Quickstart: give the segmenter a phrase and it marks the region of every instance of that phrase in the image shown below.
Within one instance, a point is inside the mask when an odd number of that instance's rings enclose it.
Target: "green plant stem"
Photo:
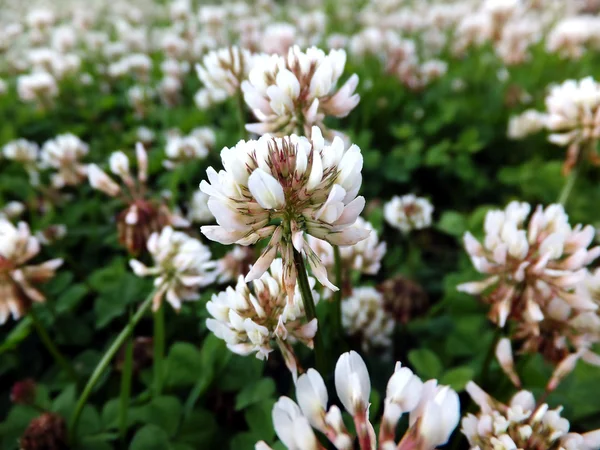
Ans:
[[[130,399],[132,380],[133,358],[133,338],[130,336],[126,345],[121,377],[121,385],[119,409],[119,433],[121,441],[124,442],[127,429],[128,411]]]
[[[333,294],[333,323],[335,332],[337,338],[342,339],[343,337],[342,322],[342,292],[343,288],[342,269],[342,264],[339,246],[335,245],[333,246],[334,252],[334,262],[336,286],[340,289]]]
[[[558,202],[564,207],[568,199],[574,186],[580,171],[580,163],[578,162],[573,168],[560,194]]]
[[[497,328],[485,358],[482,369],[481,378],[482,387],[485,387],[487,383],[491,364],[494,358],[495,352],[496,347],[502,335],[502,328]]]
[[[73,381],[77,382],[78,378],[74,369],[64,356],[59,350],[54,343],[47,332],[36,313],[34,308],[32,307],[29,312],[31,319],[41,341],[60,367],[64,370]]]
[[[240,138],[244,140],[248,140],[248,133],[245,126],[246,124],[245,103],[243,93],[241,89],[238,89],[236,97],[238,118],[240,130]]]
[[[316,309],[308,279],[306,267],[301,253],[294,249],[293,251],[294,257],[294,262],[297,272],[298,285],[302,298],[307,320],[310,321],[316,317]],[[325,373],[326,366],[321,330],[322,324],[318,324],[317,331],[314,337],[314,348],[316,365],[318,372]]]
[[[163,365],[165,346],[165,336],[164,313],[164,304],[154,314],[154,329],[153,342],[154,346],[153,361],[154,374],[153,383],[153,393],[155,397],[160,396],[162,389]]]
[[[153,290],[142,304],[138,310],[118,336],[110,347],[105,353],[100,361],[94,370],[78,400],[71,422],[71,443],[75,436],[79,420],[82,412],[93,389],[100,378],[117,352],[122,346],[125,341],[132,333],[135,326],[151,306],[156,290]]]

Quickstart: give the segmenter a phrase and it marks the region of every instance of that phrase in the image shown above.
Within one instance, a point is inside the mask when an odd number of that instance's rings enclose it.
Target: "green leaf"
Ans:
[[[192,412],[188,417],[184,419],[177,434],[177,441],[183,443],[193,444],[195,448],[210,448],[219,430],[214,413],[204,409],[199,409]]]
[[[182,342],[175,342],[172,346],[166,359],[165,385],[172,388],[177,387],[185,387],[193,385],[202,375],[203,366],[202,368],[201,352],[193,344]]]
[[[235,410],[239,411],[262,400],[269,398],[275,393],[275,382],[270,378],[263,378],[254,383],[248,384],[240,391],[236,397]]]
[[[81,301],[89,291],[89,290],[85,285],[81,284],[76,284],[69,287],[66,291],[61,294],[56,303],[56,312],[61,313],[75,309]]]
[[[440,384],[449,385],[453,389],[458,392],[462,392],[464,389],[466,384],[473,379],[474,375],[474,370],[467,366],[462,366],[451,369],[444,373],[440,380]]]
[[[231,441],[229,447],[230,450],[250,450],[254,449],[256,443],[263,438],[251,432],[243,432],[235,435]]]
[[[419,376],[426,378],[438,378],[443,369],[442,363],[437,355],[432,351],[428,349],[411,350],[408,355],[408,359],[414,367]]]
[[[182,406],[180,401],[177,397],[169,396],[162,396],[154,399],[148,404],[144,406],[130,409],[131,417],[133,421],[156,425],[165,431],[169,436],[173,436],[176,432],[179,425],[182,413]]]
[[[117,429],[118,425],[119,398],[114,398],[106,402],[102,410],[101,418],[104,429]]]
[[[264,362],[252,357],[245,357],[236,355],[232,355],[221,377],[217,381],[219,388],[225,391],[232,391],[241,389],[248,384],[260,378],[264,369]]]
[[[465,217],[461,214],[455,211],[446,211],[442,214],[436,228],[450,235],[458,237],[462,236],[466,230],[466,221]]]
[[[162,429],[156,425],[149,424],[143,427],[136,433],[129,447],[129,450],[172,450],[167,433]]]
[[[52,405],[52,411],[57,413],[65,417],[70,417],[74,409],[76,401],[76,388],[74,385],[70,385],[63,390],[58,397],[56,397]]]
[[[18,322],[0,345],[0,354],[15,349],[22,341],[28,337],[32,330],[32,323],[31,318],[28,316]]]
[[[245,411],[244,416],[251,431],[256,434],[262,436],[262,439],[269,442],[275,435],[272,419],[272,410],[275,403],[275,399],[266,399],[248,407]]]

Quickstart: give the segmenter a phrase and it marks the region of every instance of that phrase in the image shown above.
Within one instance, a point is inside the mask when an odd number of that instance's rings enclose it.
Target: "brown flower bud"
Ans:
[[[406,323],[413,318],[422,314],[427,310],[429,303],[427,294],[421,285],[402,276],[398,276],[387,280],[378,286],[378,290],[382,293],[384,298],[385,308],[390,311],[398,322]]]
[[[57,414],[51,413],[45,413],[40,416],[32,420],[27,428],[21,437],[19,442],[21,450],[68,450],[67,435],[67,429],[65,420]]]
[[[10,399],[12,403],[19,404],[33,404],[35,400],[36,390],[36,385],[35,380],[31,378],[28,378],[17,382],[12,386],[10,395]]]

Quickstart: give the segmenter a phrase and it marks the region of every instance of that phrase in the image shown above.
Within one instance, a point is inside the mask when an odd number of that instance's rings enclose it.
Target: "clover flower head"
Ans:
[[[395,196],[388,202],[384,206],[384,217],[388,224],[407,234],[410,230],[422,229],[430,226],[432,221],[433,206],[427,199],[415,196],[414,194],[409,194],[401,197]]]
[[[592,450],[600,446],[600,430],[590,432],[582,434],[569,433],[570,422],[561,416],[562,406],[551,410],[546,403],[536,404],[535,398],[531,392],[523,390],[515,394],[507,405],[492,398],[473,382],[469,382],[466,389],[475,403],[480,407],[480,411],[477,415],[469,413],[462,420],[462,433],[467,437],[471,450],[484,449],[510,449],[525,448],[533,450],[559,449],[570,450]]]
[[[359,336],[363,351],[368,351],[372,348],[389,348],[392,343],[392,333],[396,322],[384,308],[384,299],[382,294],[374,288],[370,287],[359,287],[353,289],[350,296],[342,301],[342,323],[346,333],[351,336]]]
[[[29,265],[28,262],[40,252],[40,244],[37,238],[31,235],[29,226],[24,222],[19,222],[16,227],[8,219],[0,217],[0,324],[4,324],[11,315],[16,320],[27,312],[33,302],[45,302],[45,296],[37,289],[37,285],[45,282],[54,277],[56,271],[62,264],[62,259],[53,259],[38,265]]]
[[[52,175],[52,183],[54,187],[59,188],[66,186],[74,186],[78,185],[85,180],[87,173],[87,167],[79,161],[90,151],[88,145],[75,135],[68,133],[59,135],[52,139],[45,142],[42,147],[40,156],[41,158],[40,167],[45,168],[53,168],[58,171]]]
[[[284,264],[284,282],[291,301],[296,283],[296,270],[293,251],[305,254],[314,276],[324,285],[333,290],[338,290],[328,281],[326,269],[306,240],[306,235],[325,240],[334,245],[352,245],[368,237],[370,231],[354,224],[365,203],[364,198],[357,195],[361,182],[362,156],[358,147],[354,145],[347,149],[341,139],[336,137],[331,144],[326,144],[318,128],[314,126],[311,139],[294,135],[281,138],[263,136],[259,140],[241,141],[233,148],[224,148],[221,154],[224,169],[218,173],[211,167],[207,170],[208,180],[201,183],[201,190],[210,196],[208,206],[219,225],[202,227],[202,231],[209,239],[225,244],[251,245],[264,238],[270,238],[270,242],[246,277],[246,281],[257,279],[267,270],[279,250]]]
[[[242,85],[245,101],[260,122],[246,125],[247,130],[260,135],[268,133],[283,136],[296,132],[305,135],[309,135],[314,124],[326,132],[328,138],[332,134],[323,126],[323,119],[327,116],[346,117],[359,101],[359,95],[354,93],[358,82],[358,76],[353,74],[339,90],[337,85],[345,67],[346,55],[345,50],[331,50],[328,55],[314,46],[302,52],[298,46],[290,47],[287,57],[276,55],[259,59]]]
[[[183,301],[199,300],[200,295],[198,289],[214,282],[216,262],[211,260],[211,251],[198,240],[178,231],[174,231],[170,226],[165,226],[160,233],[156,232],[151,234],[147,243],[148,250],[154,261],[154,266],[148,267],[141,262],[135,259],[130,260],[130,265],[135,274],[142,277],[147,276],[155,276],[154,283],[157,290],[153,299],[153,311],[158,310],[161,306],[164,298],[175,310],[179,310]]]
[[[457,393],[447,386],[439,386],[436,379],[424,383],[409,369],[398,363],[388,382],[380,430],[378,438],[368,417],[371,383],[367,366],[358,353],[351,351],[341,355],[335,367],[335,389],[340,402],[353,419],[359,448],[363,450],[400,448],[430,450],[445,444],[458,424],[460,416],[460,405]],[[353,450],[355,438],[345,426],[340,409],[334,405],[327,407],[329,397],[323,377],[315,369],[310,369],[296,380],[296,393],[297,403],[287,397],[281,397],[274,406],[272,414],[276,434],[287,449],[322,449],[315,437],[314,429],[323,433],[334,448],[341,450]],[[409,428],[397,444],[396,429],[401,416],[409,412]],[[261,440],[256,446],[256,450],[266,450],[271,448]]]

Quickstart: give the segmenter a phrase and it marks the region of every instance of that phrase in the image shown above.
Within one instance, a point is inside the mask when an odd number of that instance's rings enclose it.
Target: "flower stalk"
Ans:
[[[339,246],[335,245],[333,246],[334,254],[334,265],[336,284],[340,289],[333,294],[333,321],[335,336],[341,340],[343,336],[342,323],[342,294],[344,283],[343,285],[342,262]]]
[[[29,312],[30,317],[39,337],[46,348],[53,357],[58,365],[62,368],[73,381],[77,383],[78,377],[72,365],[67,360],[54,343],[44,326],[41,322],[35,311],[35,308],[31,308]]]
[[[295,249],[293,250],[294,262],[298,276],[298,284],[305,310],[307,321],[310,321],[316,317],[316,308],[314,303],[308,278],[307,271],[302,255]],[[314,345],[315,359],[317,370],[324,371],[325,367],[325,356],[323,352],[323,344],[320,326],[318,326],[314,339]]]
[[[154,373],[153,376],[153,393],[155,397],[160,396],[162,390],[163,366],[165,347],[165,335],[164,312],[164,308],[162,305],[158,310],[154,312],[154,328],[153,343],[154,347],[153,360]]]
[[[129,402],[130,402],[132,380],[133,358],[133,340],[130,336],[125,348],[125,352],[121,378],[121,386],[119,406],[119,433],[120,439],[124,442],[127,427]]]
[[[106,352],[94,370],[78,400],[74,413],[72,417],[70,430],[71,434],[71,443],[76,435],[77,428],[82,412],[93,389],[115,355],[125,342],[131,335],[135,326],[143,316],[149,309],[157,290],[153,290],[144,301],[138,310],[118,336],[110,347]]]

